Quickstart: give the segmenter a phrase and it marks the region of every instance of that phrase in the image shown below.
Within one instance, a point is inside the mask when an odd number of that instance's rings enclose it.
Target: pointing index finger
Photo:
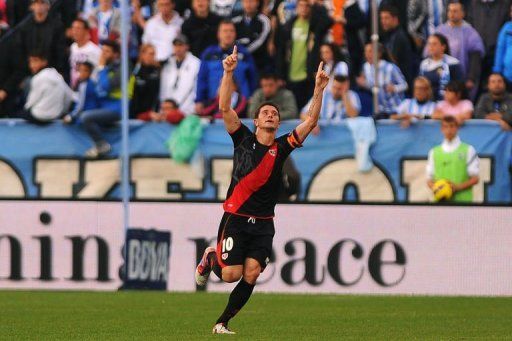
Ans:
[[[324,64],[322,60],[319,64],[317,72],[321,72],[323,70],[323,66]]]
[[[237,45],[234,45],[232,55],[236,56],[237,54]]]

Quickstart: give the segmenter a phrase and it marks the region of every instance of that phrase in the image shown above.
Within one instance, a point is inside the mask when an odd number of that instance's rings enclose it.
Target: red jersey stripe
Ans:
[[[236,213],[245,202],[249,199],[251,195],[259,190],[268,180],[272,173],[277,156],[277,143],[274,143],[269,149],[268,151],[256,168],[242,179],[239,182],[235,187],[230,197],[225,201],[223,206],[225,211],[231,213]]]

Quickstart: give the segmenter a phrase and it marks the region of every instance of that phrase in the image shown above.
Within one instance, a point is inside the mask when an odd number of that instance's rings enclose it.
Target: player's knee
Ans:
[[[223,269],[222,274],[222,279],[224,282],[231,283],[239,281],[242,276],[242,272],[238,270],[227,269]]]
[[[256,266],[244,269],[244,272],[243,277],[246,282],[250,284],[255,284],[261,272],[261,268],[258,264],[258,266]]]

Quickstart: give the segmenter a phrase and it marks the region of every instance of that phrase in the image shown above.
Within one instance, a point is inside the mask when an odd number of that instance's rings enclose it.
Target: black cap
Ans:
[[[189,44],[188,39],[184,34],[178,34],[173,41],[173,45],[176,44]]]

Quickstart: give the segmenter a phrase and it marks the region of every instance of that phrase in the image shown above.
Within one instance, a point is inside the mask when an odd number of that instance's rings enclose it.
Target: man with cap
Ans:
[[[170,58],[166,61],[161,72],[160,96],[160,100],[173,99],[178,105],[180,110],[187,115],[194,113],[194,102],[196,95],[196,89],[197,77],[200,66],[200,60],[189,51],[189,41],[185,35],[179,34],[173,41],[173,53]]]

